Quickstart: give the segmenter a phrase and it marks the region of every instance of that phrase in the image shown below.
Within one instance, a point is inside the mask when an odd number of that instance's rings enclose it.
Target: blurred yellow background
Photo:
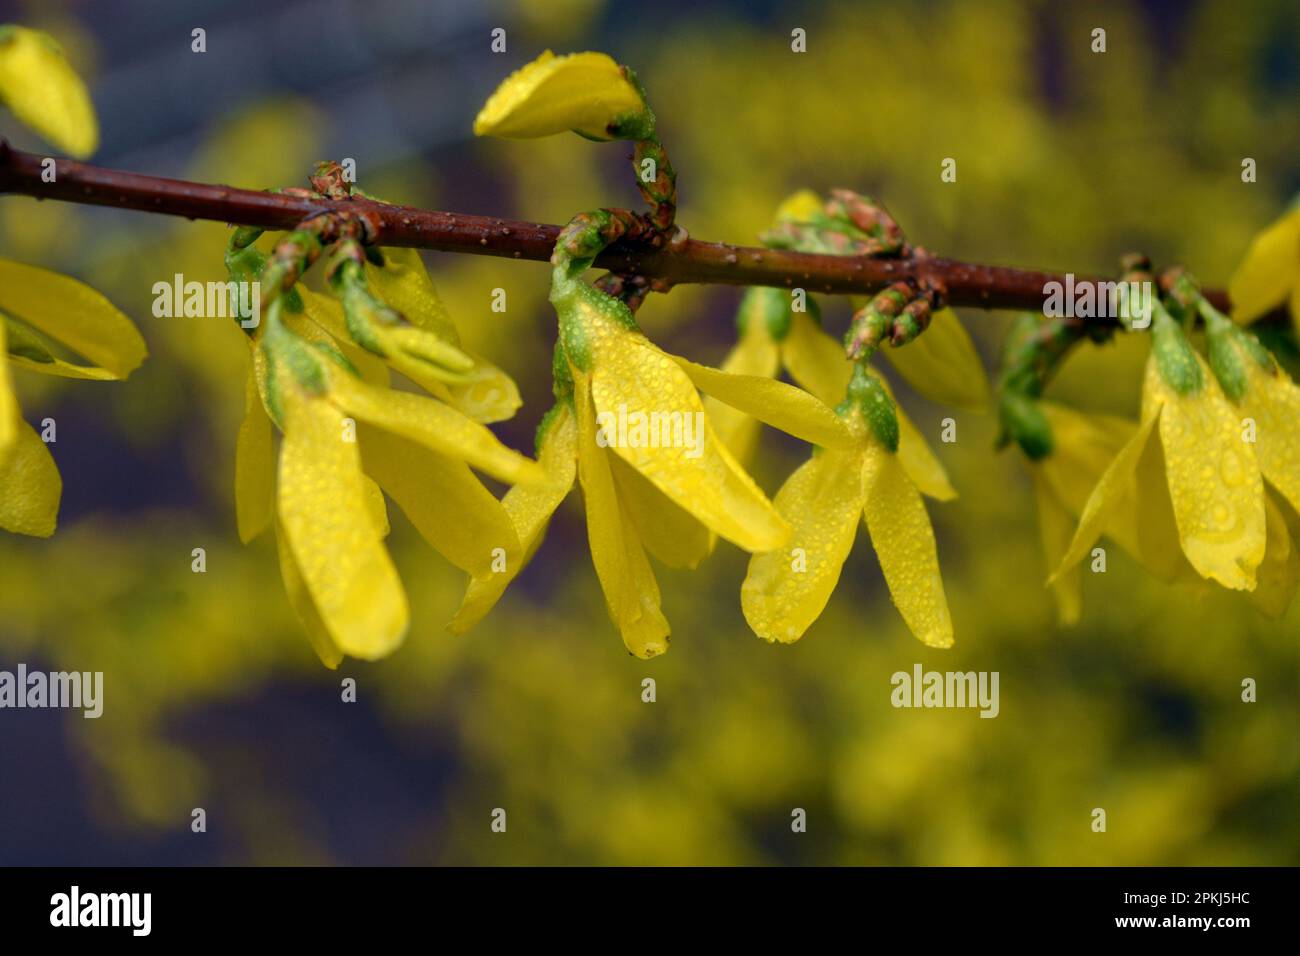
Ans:
[[[105,716],[37,711],[0,717],[0,862],[248,862],[712,864],[1294,864],[1300,861],[1300,610],[1272,623],[1224,592],[1203,595],[1157,585],[1113,548],[1107,573],[1087,576],[1082,624],[1060,631],[1046,590],[1030,484],[1016,452],[994,453],[995,421],[894,390],[944,461],[961,498],[930,506],[958,641],[947,653],[915,642],[892,607],[863,534],[826,613],[798,645],[770,647],[750,634],[738,607],[746,556],[725,543],[698,573],[658,570],[674,638],[670,654],[647,663],[628,657],[603,609],[576,500],[565,502],[533,564],[479,629],[455,639],[442,629],[461,597],[461,575],[424,545],[394,507],[391,547],[412,601],[413,631],[391,659],[327,671],[317,662],[284,599],[271,540],[238,546],[232,505],[234,436],[243,407],[244,342],[232,322],[152,317],[150,287],[161,278],[223,279],[224,225],[0,198],[0,254],[69,272],[101,289],[143,329],[151,359],[123,386],[14,375],[28,420],[56,417],[65,508],[54,539],[0,538],[0,664],[105,671]],[[341,4],[345,24],[316,22],[305,4],[231,3],[209,27],[209,58],[170,78],[152,76],[191,124],[166,125],[163,106],[128,97],[142,64],[189,56],[189,19],[141,2],[133,47],[97,4],[30,2],[0,17],[52,30],[91,84],[106,139],[97,163],[254,188],[303,184],[314,160],[355,156],[361,188],[394,202],[552,222],[601,205],[635,205],[624,143],[472,141],[471,118],[499,79],[543,50],[603,49],[639,71],[679,175],[680,221],[694,237],[751,244],[792,189],[843,186],[880,196],[914,241],[943,256],[1083,273],[1113,271],[1119,254],[1138,248],[1222,288],[1253,235],[1300,189],[1300,12],[1289,2],[1058,5],[1053,3],[522,3],[458,4],[441,26],[406,2]],[[553,324],[544,265],[430,253],[425,259],[467,343],[517,377],[526,406],[498,432],[523,451],[548,401]],[[649,299],[638,316],[649,335],[672,351],[715,364],[729,347],[739,289],[686,287]],[[1134,417],[1145,344],[1135,339],[1078,351],[1048,394],[1079,406]],[[891,708],[890,675],[920,662],[928,669],[1000,671],[1001,715]],[[807,450],[769,430],[753,473],[770,495]],[[991,372],[1009,315],[961,312]],[[845,328],[847,303],[822,299],[829,329]],[[310,53],[319,30],[343,44],[334,59]],[[940,418],[957,418],[957,443],[938,442]],[[206,808],[209,833],[190,833],[191,808]],[[507,53],[488,52],[494,26],[507,29]],[[1259,183],[1241,183],[1242,158],[1257,159]],[[957,183],[939,182],[942,158],[957,159]],[[357,679],[358,703],[340,702],[342,678]],[[807,30],[807,54],[790,52],[792,28]],[[1242,679],[1258,681],[1259,703],[1240,701]],[[190,572],[192,548],[207,549],[207,573]],[[791,833],[791,809],[807,810],[807,833]],[[495,287],[508,290],[508,312],[489,311]],[[1107,52],[1091,53],[1091,30],[1107,29]],[[506,834],[488,828],[495,807],[508,811]],[[640,701],[644,677],[657,680],[657,702]],[[1107,810],[1107,833],[1091,831],[1094,807]],[[32,146],[6,115],[0,133]]]

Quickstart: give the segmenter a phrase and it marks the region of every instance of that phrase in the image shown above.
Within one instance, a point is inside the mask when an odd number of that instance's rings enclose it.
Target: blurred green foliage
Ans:
[[[539,558],[479,629],[460,639],[443,632],[463,582],[393,511],[393,551],[412,601],[412,635],[389,661],[320,668],[286,606],[270,541],[237,546],[231,497],[234,436],[242,406],[244,346],[233,324],[151,317],[149,289],[159,278],[222,279],[223,225],[159,220],[120,236],[78,208],[6,197],[0,204],[4,254],[80,274],[140,322],[152,359],[125,386],[67,385],[16,372],[24,409],[109,429],[112,455],[163,451],[195,484],[188,509],[150,508],[147,487],[130,517],[85,513],[48,542],[0,538],[0,659],[106,672],[106,714],[97,722],[61,715],[95,782],[92,811],[105,828],[152,834],[188,830],[190,807],[205,806],[227,834],[227,860],[289,863],[337,860],[312,794],[281,769],[308,758],[355,772],[327,734],[268,727],[264,748],[236,749],[183,728],[204,714],[304,685],[323,701],[338,701],[340,677],[357,677],[362,705],[376,712],[388,741],[436,733],[454,756],[441,802],[392,817],[381,803],[333,826],[383,831],[384,861],[473,863],[1294,864],[1300,861],[1299,610],[1272,624],[1226,593],[1194,594],[1154,584],[1113,548],[1108,573],[1087,576],[1082,625],[1060,632],[1045,589],[1029,483],[1014,453],[993,454],[994,421],[897,394],[936,447],[962,497],[931,508],[957,634],[952,652],[914,642],[893,610],[863,535],[826,614],[796,646],[767,646],[748,632],[738,606],[745,556],[724,544],[699,573],[660,572],[666,613],[676,626],[671,653],[650,663],[626,656],[603,610],[574,501],[561,510]],[[681,221],[696,237],[749,243],[792,188],[844,186],[880,195],[915,241],[944,256],[1084,272],[1111,271],[1119,253],[1138,247],[1221,287],[1254,233],[1281,210],[1300,149],[1297,79],[1266,68],[1281,55],[1300,60],[1300,15],[1289,3],[1205,3],[1173,25],[1124,4],[1030,4],[822,5],[791,21],[739,22],[704,7],[675,15],[669,29],[628,31],[604,47],[640,72],[681,179]],[[535,142],[468,142],[431,161],[360,171],[362,188],[395,201],[461,209],[456,169],[480,177],[471,194],[492,199],[476,211],[560,223],[579,210],[635,202],[622,148],[567,137]],[[527,405],[502,432],[523,448],[547,402],[553,329],[543,265],[440,255],[427,260],[466,341],[519,379]],[[328,129],[348,123],[323,105],[279,99],[214,121],[189,175],[249,187],[302,184]],[[737,290],[684,288],[648,300],[640,315],[650,336],[700,361],[716,361],[728,347]],[[1133,337],[1074,355],[1050,394],[1083,407],[1134,416],[1145,344]],[[1000,671],[1001,714],[892,709],[889,676],[920,662],[928,669]],[[599,4],[566,4],[587,14],[568,30],[529,2],[512,23],[510,69],[545,45],[584,50],[600,23]],[[770,493],[806,452],[768,431],[755,474]],[[995,356],[1008,317],[962,313],[985,356]],[[93,468],[64,471],[65,486],[96,483],[115,463],[107,456]],[[957,417],[958,442],[938,444],[938,420]],[[789,52],[790,27],[808,30],[808,54]],[[1260,183],[1240,183],[1242,157],[1259,161]],[[491,808],[508,809],[508,834],[489,832]],[[940,160],[958,159],[958,183],[939,183]],[[1090,53],[1089,32],[1107,26],[1108,52]],[[825,301],[830,328],[841,331],[848,309]],[[190,573],[191,548],[207,548],[207,574]],[[509,312],[488,311],[494,287],[508,289]],[[790,833],[793,807],[808,810],[808,833]],[[1240,702],[1244,677],[1259,681],[1259,703]],[[84,438],[62,424],[54,455]],[[1092,808],[1107,809],[1108,833],[1090,831]],[[657,703],[640,702],[642,678],[657,679]],[[479,103],[456,104],[467,132]]]

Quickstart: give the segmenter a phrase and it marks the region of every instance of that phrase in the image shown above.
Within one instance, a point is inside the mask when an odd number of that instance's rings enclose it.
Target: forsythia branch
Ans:
[[[328,211],[359,219],[371,244],[540,261],[550,260],[561,226],[445,212],[382,203],[359,197],[337,200],[246,190],[109,169],[65,159],[55,160],[52,182],[43,156],[12,149],[0,138],[0,194],[22,194],[44,199],[112,207],[284,231]],[[700,241],[683,237],[681,241],[618,241],[596,259],[595,265],[621,274],[644,276],[663,289],[683,283],[792,287],[827,293],[872,293],[901,280],[934,283],[951,305],[1001,309],[1042,309],[1045,284],[1066,281],[1063,274],[970,263],[935,257],[884,258],[827,255]],[[1220,310],[1229,310],[1227,293],[1210,289],[1203,294]],[[1076,290],[1108,279],[1084,276],[1073,279]],[[1097,318],[1088,322],[1117,324],[1114,318]]]

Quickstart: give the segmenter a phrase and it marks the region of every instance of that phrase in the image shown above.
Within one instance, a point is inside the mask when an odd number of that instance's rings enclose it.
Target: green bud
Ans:
[[[228,248],[232,250],[244,249],[250,246],[260,238],[264,232],[262,228],[247,226],[239,226],[234,229],[229,240]]]

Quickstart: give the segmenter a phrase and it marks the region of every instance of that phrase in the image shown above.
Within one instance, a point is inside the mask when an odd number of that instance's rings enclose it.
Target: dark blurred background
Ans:
[[[1065,631],[1055,625],[1028,478],[1015,454],[993,452],[993,422],[895,390],[947,465],[961,498],[930,507],[958,637],[953,651],[925,649],[901,625],[862,533],[830,607],[798,645],[772,648],[749,633],[738,606],[746,556],[725,544],[698,573],[659,571],[675,641],[667,657],[643,663],[626,656],[596,587],[576,500],[562,507],[535,562],[478,630],[456,639],[443,630],[464,583],[392,510],[392,548],[412,602],[413,631],[389,660],[323,669],[287,607],[271,541],[237,544],[232,501],[234,437],[243,406],[244,343],[228,322],[152,317],[150,287],[161,278],[221,278],[224,226],[0,196],[0,255],[69,272],[102,289],[142,327],[152,358],[124,384],[69,382],[14,373],[27,419],[56,418],[64,490],[59,532],[50,541],[0,538],[0,665],[105,671],[105,716],[33,710],[0,713],[0,863],[456,863],[1293,864],[1300,861],[1300,617],[1270,623],[1230,594],[1161,587],[1113,548],[1108,573],[1087,576],[1083,622]],[[1291,2],[1097,3],[455,2],[207,2],[0,2],[0,18],[53,32],[90,85],[102,127],[101,165],[255,188],[302,184],[316,159],[354,157],[361,188],[395,202],[558,223],[589,207],[635,204],[623,147],[564,137],[526,143],[473,140],[472,117],[501,78],[543,51],[604,50],[639,70],[680,176],[681,222],[698,238],[750,243],[792,189],[844,186],[881,196],[914,240],[942,255],[1079,272],[1111,271],[1120,253],[1138,248],[1223,286],[1247,245],[1300,187],[1300,13]],[[553,323],[543,265],[429,253],[425,259],[466,340],[517,378],[526,404],[498,433],[524,451],[548,402]],[[738,289],[679,288],[641,310],[645,330],[671,350],[716,363],[730,346]],[[1134,417],[1145,344],[1135,340],[1079,352],[1063,371],[1053,396],[1084,408]],[[1000,671],[1001,715],[891,709],[889,675],[919,661],[928,669]],[[807,451],[767,431],[754,474],[771,494]],[[991,370],[1009,317],[961,312]],[[1,112],[0,133],[22,148],[44,148]],[[823,300],[828,328],[843,330],[848,306]],[[939,445],[938,421],[952,414],[960,440]],[[939,183],[942,158],[958,159],[958,183]],[[808,833],[790,833],[791,808],[808,810]],[[1239,701],[1244,677],[1259,681],[1259,703]],[[1259,182],[1241,183],[1241,158],[1257,159]],[[340,702],[341,678],[357,678],[358,702]],[[488,309],[494,287],[508,289],[508,313]],[[193,547],[207,549],[207,574],[190,573]],[[508,833],[488,829],[494,807],[508,810]],[[807,30],[808,53],[790,52],[792,28]],[[507,52],[490,53],[492,28],[507,29]],[[190,832],[192,808],[207,810],[207,833]],[[645,676],[658,680],[658,702],[640,702]],[[1107,809],[1108,832],[1091,832],[1092,808]],[[193,28],[207,30],[207,53],[190,52]],[[1107,29],[1107,52],[1090,52],[1093,28]]]

